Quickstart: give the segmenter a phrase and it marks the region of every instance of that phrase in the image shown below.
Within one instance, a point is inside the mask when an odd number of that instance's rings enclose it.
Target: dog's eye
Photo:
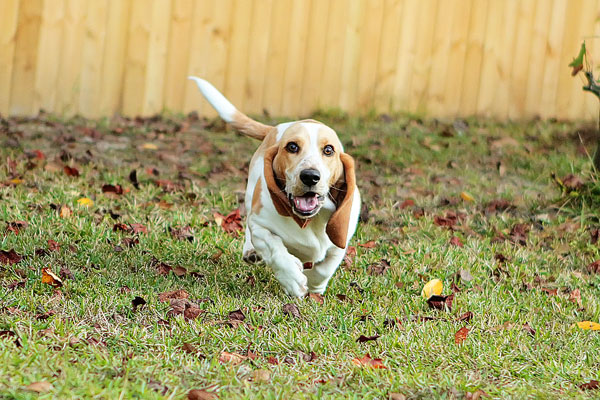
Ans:
[[[289,142],[286,146],[286,150],[291,153],[297,153],[299,150],[299,146],[294,142]]]
[[[329,156],[333,155],[334,151],[334,150],[333,146],[330,145],[326,145],[323,149],[323,153],[327,156]]]

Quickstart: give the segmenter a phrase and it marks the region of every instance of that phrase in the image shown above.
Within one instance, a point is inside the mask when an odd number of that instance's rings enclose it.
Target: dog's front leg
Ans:
[[[261,256],[265,263],[273,269],[276,278],[280,283],[288,294],[298,297],[303,297],[307,292],[307,277],[302,273],[303,267],[302,262],[296,257],[290,254],[287,250],[280,237],[274,234],[256,222],[250,217],[247,224],[250,228],[251,240],[257,253]]]
[[[327,252],[325,257],[321,262],[317,263],[310,269],[306,269],[303,271],[307,278],[309,291],[313,293],[324,293],[327,287],[329,281],[339,266],[345,255],[346,251],[345,249],[341,249],[337,247],[332,247]]]

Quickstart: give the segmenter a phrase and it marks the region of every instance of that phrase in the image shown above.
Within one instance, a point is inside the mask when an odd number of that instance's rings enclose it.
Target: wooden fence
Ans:
[[[598,114],[598,102],[593,96],[581,91],[582,79],[571,77],[567,65],[576,53],[582,39],[588,37],[589,51],[600,59],[599,18],[600,0],[0,0],[0,113],[32,115],[40,109],[61,114],[80,114],[91,117],[105,116],[120,112],[128,115],[151,114],[165,110],[213,114],[186,76],[192,74],[208,78],[243,112],[260,113],[264,108],[274,115],[299,116],[318,108],[336,107],[352,112],[401,110],[443,117],[477,115],[516,119],[538,116],[577,119],[594,119]]]

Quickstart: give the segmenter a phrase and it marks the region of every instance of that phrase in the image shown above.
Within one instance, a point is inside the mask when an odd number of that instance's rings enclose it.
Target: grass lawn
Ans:
[[[324,297],[297,299],[286,296],[270,270],[262,264],[246,265],[241,258],[243,235],[218,222],[241,205],[248,164],[257,143],[227,130],[221,121],[179,117],[127,120],[60,120],[52,116],[0,121],[0,299],[0,399],[71,398],[185,398],[192,389],[200,389],[189,398],[323,399],[481,398],[591,398],[600,392],[579,387],[600,378],[600,331],[584,330],[573,325],[581,321],[600,322],[600,276],[587,266],[600,258],[596,229],[600,226],[598,203],[576,191],[565,195],[555,180],[572,173],[594,186],[578,135],[580,124],[540,121],[524,124],[503,124],[481,120],[442,122],[390,115],[351,118],[332,112],[314,116],[333,127],[357,162],[357,177],[366,207],[352,244],[355,253],[335,274]],[[450,309],[439,300],[435,309],[420,295],[424,284],[436,277],[444,282],[443,295],[455,294]],[[49,268],[64,284],[49,275],[43,277],[42,268]],[[233,214],[222,224],[236,227]],[[578,186],[572,178],[565,185]],[[360,341],[361,334],[373,340]]]

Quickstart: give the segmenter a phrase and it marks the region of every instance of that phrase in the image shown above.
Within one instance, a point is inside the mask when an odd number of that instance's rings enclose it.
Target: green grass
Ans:
[[[226,214],[239,207],[250,157],[258,143],[227,130],[221,122],[171,117],[150,121],[59,119],[50,116],[29,120],[10,119],[0,130],[0,251],[14,249],[25,258],[15,265],[0,265],[0,329],[16,332],[22,347],[17,347],[12,338],[0,338],[0,398],[184,398],[191,389],[207,389],[222,398],[317,398],[383,399],[398,392],[409,398],[460,398],[481,389],[493,398],[592,398],[598,391],[582,391],[577,386],[600,377],[600,333],[573,328],[575,321],[600,321],[600,276],[588,273],[586,266],[599,258],[599,245],[590,243],[590,231],[600,225],[593,190],[577,195],[563,195],[551,176],[580,175],[593,186],[588,161],[578,153],[577,124],[556,122],[504,123],[473,119],[447,123],[404,116],[351,118],[339,113],[321,113],[315,116],[334,128],[358,164],[358,181],[367,210],[351,245],[376,240],[375,249],[358,247],[353,264],[338,269],[321,304],[311,299],[293,299],[285,295],[269,269],[262,264],[246,265],[241,258],[243,238],[226,233],[214,221],[213,212]],[[159,293],[183,288],[205,312],[192,321],[168,315],[170,304],[158,301]],[[454,281],[460,288],[451,311],[431,310],[420,294],[422,286],[432,278],[442,278],[447,296]],[[58,291],[41,281],[42,267],[73,272]],[[236,365],[218,362],[222,351],[246,355],[248,349],[259,356]],[[435,224],[433,218],[453,210],[462,216],[453,231]],[[158,275],[153,259],[201,275]],[[510,231],[519,222],[531,227],[524,246],[510,242]],[[144,224],[149,232],[135,235],[112,230],[116,222]],[[386,370],[357,366],[351,361],[367,354],[383,360]],[[367,268],[384,257],[392,266],[383,275],[370,275]],[[41,395],[24,389],[38,380],[52,383],[53,389]],[[514,206],[506,211],[487,212],[487,203],[503,198]],[[115,197],[101,193],[102,184],[121,184],[127,193]],[[190,225],[192,241],[175,239],[169,229]],[[241,309],[247,319],[237,327],[228,326],[229,312]],[[453,336],[464,325],[471,330],[465,342],[456,346]],[[16,220],[29,224],[17,235],[3,228]],[[283,313],[286,302],[298,305],[300,319]],[[250,379],[258,369],[271,371],[266,383]],[[67,176],[62,169],[63,163],[78,168],[80,177]],[[42,253],[51,238],[60,244],[60,251]],[[27,151],[43,150],[46,160],[28,159]],[[131,300],[140,295],[147,303],[134,313]],[[127,179],[133,168],[138,172],[139,190]],[[582,305],[568,299],[573,289],[580,289]],[[358,344],[359,335],[377,335],[379,340]],[[132,248],[122,244],[123,239],[136,236],[140,242]],[[455,320],[468,310],[474,315],[470,323]],[[82,196],[95,201],[91,208],[76,204]],[[472,281],[456,279],[462,269],[471,272]],[[66,205],[73,215],[62,218],[56,209]],[[461,238],[464,248],[449,244],[452,235]],[[414,199],[415,206],[400,208],[405,199]],[[536,331],[533,336],[520,327],[527,323]],[[186,342],[198,351],[189,353],[181,349]],[[502,254],[508,259],[500,266],[494,255]],[[472,195],[474,202],[462,200],[461,191]],[[173,185],[156,185],[156,179],[169,180]],[[147,142],[157,146],[156,150],[143,148]],[[313,352],[317,358],[307,361],[304,356]],[[541,289],[559,289],[555,296]]]

